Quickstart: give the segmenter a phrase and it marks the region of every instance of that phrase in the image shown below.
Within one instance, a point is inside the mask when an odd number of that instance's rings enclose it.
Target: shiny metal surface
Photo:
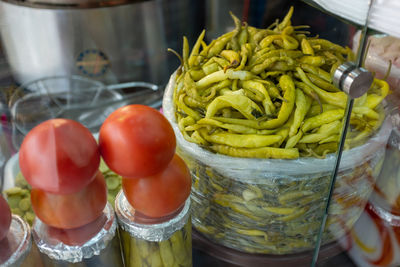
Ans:
[[[367,92],[371,85],[373,81],[373,77],[372,73],[361,67],[357,68],[354,63],[350,62],[346,62],[339,66],[334,73],[333,78],[333,84],[342,91],[344,92],[352,98],[357,98],[363,95]]]
[[[65,75],[84,75],[111,84],[135,80],[161,84],[167,81],[168,77],[167,46],[163,24],[164,17],[160,1],[149,1],[105,8],[77,9],[43,9],[17,5],[0,0],[0,32],[5,52],[13,74],[19,84],[43,77]]]
[[[152,218],[144,216],[135,211],[133,207],[129,203],[124,194],[122,189],[118,194],[115,201],[115,211],[118,221],[119,227],[130,234],[130,236],[153,242],[160,242],[164,240],[168,240],[175,232],[183,228],[190,218],[190,196],[185,202],[181,210],[177,213],[160,218]]]
[[[108,202],[103,210],[103,214],[98,218],[104,218],[101,229],[92,237],[84,243],[80,245],[67,245],[52,235],[52,228],[43,223],[37,216],[32,226],[32,233],[33,239],[37,246],[40,252],[55,260],[64,262],[61,264],[56,264],[53,266],[65,266],[65,262],[75,263],[77,262],[81,262],[85,259],[89,259],[101,254],[116,235],[117,223],[112,206]]]
[[[373,77],[372,73],[363,68],[360,67],[355,69],[350,72],[344,80],[343,82],[343,86],[342,90],[347,93],[350,97],[355,98],[357,98],[365,94],[369,89],[370,88],[373,81]]]

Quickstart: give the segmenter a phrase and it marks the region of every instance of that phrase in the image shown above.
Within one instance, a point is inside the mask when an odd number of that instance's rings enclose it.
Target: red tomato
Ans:
[[[179,209],[184,203],[190,194],[191,184],[191,178],[189,170],[183,160],[176,154],[169,165],[162,171],[152,176],[141,179],[135,179],[123,178],[122,185],[126,198],[133,208],[145,215],[151,217],[163,217],[168,215]]]
[[[105,121],[100,129],[99,142],[101,154],[110,169],[124,177],[131,178],[140,178],[156,174],[165,168],[171,160],[175,152],[176,141],[173,129],[165,117],[156,110],[150,107],[142,105],[129,105],[120,108],[113,112]]]
[[[35,127],[26,135],[20,149],[19,156],[19,162],[22,173],[28,182],[33,188],[37,188],[47,192],[62,194],[70,194],[81,190],[93,180],[100,163],[100,153],[96,141],[89,130],[79,123],[75,121],[66,119],[53,119],[44,122]]]
[[[80,191],[70,194],[55,194],[46,192],[36,188],[32,188],[31,195],[31,200],[33,209],[38,218],[47,225],[57,228],[66,229],[70,229],[80,227],[93,221],[100,216],[107,202],[107,190],[105,180],[101,172],[99,170],[93,181],[86,187]]]
[[[12,217],[11,215],[11,211],[6,200],[2,197],[4,196],[0,195],[0,241],[4,239],[8,233],[11,222]]]

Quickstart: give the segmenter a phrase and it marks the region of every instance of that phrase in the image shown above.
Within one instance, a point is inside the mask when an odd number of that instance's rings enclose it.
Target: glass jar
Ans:
[[[187,199],[183,207],[173,214],[162,218],[151,218],[137,212],[132,207],[127,200],[122,189],[116,198],[115,207],[118,220],[125,265],[126,267],[147,266],[155,266],[165,267],[180,266],[185,267],[192,266],[192,250],[191,227],[191,222],[189,214],[190,204],[190,198]]]
[[[107,203],[102,215],[95,221],[86,226],[77,229],[67,230],[61,230],[53,228],[45,224],[36,217],[33,226],[33,237],[36,244],[39,249],[44,267],[71,266],[85,266],[89,267],[114,266],[123,266],[118,235],[116,231],[117,227],[117,222],[111,205]],[[91,236],[88,240],[76,241],[78,244],[72,244],[65,240],[72,239],[78,239],[83,233],[86,235],[91,232]]]
[[[184,159],[192,174],[192,220],[194,228],[210,240],[217,244],[243,252],[281,255],[312,250],[315,245],[315,237],[319,229],[329,186],[329,179],[335,159],[335,154],[329,154],[324,158],[305,157],[291,160],[279,159],[237,158],[211,152],[194,143],[186,141],[179,130],[172,101],[176,75],[174,74],[167,85],[163,101],[164,114],[173,126],[177,140],[177,153]],[[363,145],[344,151],[338,176],[324,236],[324,245],[333,242],[346,234],[345,229],[350,229],[360,216],[372,191],[377,177],[381,169],[384,156],[384,146],[392,128],[390,121],[386,119],[378,132]]]
[[[4,239],[0,241],[0,266],[29,266],[27,265],[23,265],[25,261],[28,261],[28,255],[32,249],[32,245],[31,232],[29,225],[17,215],[12,215],[11,225],[9,231],[7,235]]]

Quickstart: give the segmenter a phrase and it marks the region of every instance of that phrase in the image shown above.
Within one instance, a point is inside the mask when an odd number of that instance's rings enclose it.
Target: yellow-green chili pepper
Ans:
[[[226,72],[223,70],[218,71],[211,74],[196,82],[196,86],[200,89],[204,88],[214,83],[222,81],[228,79],[233,79],[248,80],[254,78],[254,74],[250,72],[241,70],[237,71],[236,71],[229,69]]]
[[[196,111],[192,109],[185,105],[183,99],[185,96],[185,94],[181,94],[179,97],[177,104],[178,107],[186,114],[192,117],[196,120],[199,120],[201,118],[200,114]]]
[[[234,94],[224,95],[216,97],[212,102],[208,105],[205,118],[210,118],[214,116],[217,112],[219,110],[226,107],[232,107],[242,113],[247,119],[254,120],[262,115],[262,112],[258,105],[251,100],[247,97],[242,95]]]
[[[210,146],[212,150],[218,153],[227,155],[235,157],[258,158],[269,158],[290,159],[294,159],[299,157],[299,153],[297,148],[292,148],[288,149],[271,147],[253,148],[234,148],[229,146],[221,145],[214,145]]]
[[[186,95],[183,99],[184,103],[189,107],[196,108],[206,109],[206,104],[202,102],[201,102],[194,98]]]
[[[248,25],[245,21],[244,26],[239,34],[238,39],[239,45],[241,46],[247,43],[248,41],[249,32],[248,31]]]
[[[240,49],[240,45],[239,42],[238,37],[241,31],[241,21],[231,12],[229,12],[231,16],[234,21],[235,26],[234,33],[234,34],[231,39],[229,44],[233,50],[238,50]]]
[[[375,111],[372,109],[368,107],[354,107],[352,111],[356,114],[361,114],[365,116],[370,119],[377,120],[379,119],[379,114]]]
[[[311,98],[308,98],[310,97],[304,95],[302,91],[300,89],[296,89],[296,99],[295,103],[296,107],[294,114],[294,120],[290,127],[289,136],[290,137],[294,136],[297,132],[307,113],[311,105]]]
[[[190,74],[194,81],[197,81],[201,79],[205,76],[206,76],[206,73],[202,70],[204,69],[197,69],[199,70],[193,69],[191,69],[190,72]],[[216,71],[219,69],[217,68],[215,71]]]
[[[283,98],[287,101],[282,103],[282,105],[278,113],[278,117],[274,119],[259,122],[252,120],[239,119],[231,118],[223,118],[224,120],[216,118],[214,119],[220,120],[227,123],[243,125],[257,129],[273,129],[282,126],[286,122],[290,115],[293,109],[295,102],[295,89],[293,81],[288,75],[282,75],[279,82],[280,86],[284,92]]]
[[[319,45],[325,50],[334,50],[342,54],[346,54],[348,53],[347,49],[342,47],[327,40],[323,39],[310,39],[308,40],[311,46]]]
[[[250,66],[253,67],[256,65],[263,63],[266,59],[274,57],[289,57],[293,59],[294,59],[298,58],[302,56],[302,52],[301,51],[280,49],[276,49],[276,50],[269,51],[265,53],[260,56],[256,57],[258,55],[256,55],[252,58],[253,60],[253,62],[251,62]]]
[[[303,87],[308,86],[313,89],[318,96],[324,101],[329,104],[331,104],[340,107],[345,108],[347,103],[347,97],[345,93],[343,92],[338,92],[330,93],[332,92],[327,92],[319,88],[310,81],[304,72],[300,67],[297,67],[296,70],[300,77],[300,79],[304,82],[302,83],[295,84],[301,88],[305,88]]]
[[[189,69],[188,61],[189,55],[189,47],[188,40],[185,35],[183,38],[183,56],[182,54],[183,63],[185,71],[188,71]]]
[[[381,95],[379,96],[375,94],[368,94],[367,96],[366,103],[365,105],[369,108],[373,109],[376,108],[379,103],[381,103],[384,98],[388,95],[389,91],[389,86],[387,82],[382,80],[374,79],[372,87],[373,86],[375,85],[379,86],[381,93]]]
[[[219,121],[212,119],[208,118],[204,118],[197,121],[197,124],[202,125],[209,125],[225,129],[229,130],[236,133],[249,134],[256,134],[257,132],[257,130],[253,128],[247,127],[242,125],[230,124],[223,123]]]
[[[299,45],[298,41],[294,38],[288,35],[284,34],[282,34],[283,45],[284,49],[291,50],[296,50]]]
[[[197,65],[197,59],[199,52],[199,50],[205,34],[205,30],[203,30],[199,36],[192,50],[188,59],[188,64],[189,68],[193,67],[196,63]]]
[[[288,12],[282,21],[282,22],[275,28],[279,31],[283,30],[285,27],[286,29],[286,27],[291,25],[291,18],[293,14],[294,10],[293,6],[291,6]]]
[[[337,88],[332,84],[322,79],[318,76],[311,73],[308,73],[306,74],[310,81],[314,84],[319,88],[329,92],[337,92],[340,90]]]
[[[203,76],[199,79],[194,79],[198,81],[200,80],[206,76],[219,70],[220,70],[219,65],[218,63],[214,62],[213,63],[206,65],[202,66],[202,69],[205,75]]]
[[[308,132],[308,131],[316,128],[321,126],[321,125],[333,122],[333,121],[342,119],[344,115],[344,110],[342,109],[334,109],[336,110],[332,110],[326,111],[316,116],[309,118],[304,121],[304,123],[301,128],[303,132]]]
[[[332,83],[332,79],[330,74],[317,66],[305,63],[303,63],[299,66],[305,71],[311,73],[317,76],[322,79],[331,84]],[[337,88],[333,89],[337,91]]]
[[[234,32],[230,32],[228,33],[223,35],[217,39],[213,45],[208,51],[207,57],[210,58],[214,56],[219,54],[224,48],[225,46],[231,39],[234,34]]]
[[[248,80],[249,81],[244,81],[241,83],[243,87],[244,88],[250,90],[255,93],[261,95],[263,99],[262,101],[265,111],[266,115],[273,114],[275,111],[275,107],[272,102],[268,92],[262,83],[256,82],[258,81]]]
[[[316,133],[309,134],[303,136],[299,143],[317,143],[327,138],[332,135],[338,134],[340,132],[341,128],[340,129],[341,122],[338,120],[322,125],[321,126]]]
[[[239,66],[234,70],[240,70],[244,69],[245,65],[247,62],[248,57],[252,55],[250,55],[251,48],[249,44],[245,44],[241,46],[241,53],[240,51],[241,60]]]
[[[324,57],[320,56],[304,56],[300,58],[299,57],[299,62],[303,64],[307,64],[312,66],[319,67],[325,64],[326,62]],[[305,40],[304,38],[303,40]]]
[[[216,133],[209,135],[204,131],[200,131],[200,132],[205,140],[211,143],[225,145],[233,147],[255,148],[260,147],[264,147],[269,146],[278,142],[283,138],[279,135],[268,135],[246,134],[235,134],[226,132]]]
[[[251,68],[251,72],[255,74],[259,74],[276,62],[280,61],[284,61],[285,62],[290,66],[290,65],[294,65],[295,62],[294,61],[291,57],[281,56],[283,57],[272,57],[265,59],[263,63],[258,64]]]
[[[285,147],[286,149],[295,147],[296,145],[302,137],[303,136],[303,132],[300,130],[299,129],[298,133],[293,136],[290,137],[286,143]]]
[[[313,117],[321,113],[325,111],[336,109],[339,107],[333,105],[327,104],[322,104],[322,112],[321,111],[321,106],[317,105],[312,105],[306,115],[306,119],[308,117]]]
[[[223,57],[229,61],[230,65],[232,65],[237,66],[240,62],[240,57],[238,53],[236,51],[232,50],[224,50],[219,54]]]
[[[301,49],[304,54],[307,55],[313,56],[314,55],[314,51],[310,44],[307,40],[308,39],[304,38],[301,41]]]
[[[277,35],[268,35],[263,39],[261,40],[260,45],[261,49],[269,47],[269,45],[270,45],[276,40],[281,40],[282,38],[283,37],[279,34]]]

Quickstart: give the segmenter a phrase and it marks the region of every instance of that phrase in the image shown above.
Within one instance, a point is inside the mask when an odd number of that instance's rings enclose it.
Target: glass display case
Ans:
[[[144,104],[162,110],[175,132],[177,146],[176,153],[183,158],[190,171],[192,179],[190,218],[185,234],[192,232],[193,266],[400,266],[400,110],[400,22],[396,17],[400,7],[396,0],[370,0],[344,1],[318,0],[150,1],[85,1],[85,5],[72,1],[34,1],[0,0],[0,108],[2,119],[0,135],[2,173],[0,183],[0,190],[9,201],[11,211],[32,225],[35,215],[30,203],[31,189],[20,172],[18,152],[25,136],[33,127],[51,118],[68,118],[80,122],[97,138],[102,123],[113,110],[128,104]],[[121,178],[101,161],[99,169],[107,186],[108,213],[121,187]],[[114,228],[112,248],[120,266],[123,261],[141,262],[118,256],[117,240],[122,235]],[[55,231],[58,237],[68,235]]]

